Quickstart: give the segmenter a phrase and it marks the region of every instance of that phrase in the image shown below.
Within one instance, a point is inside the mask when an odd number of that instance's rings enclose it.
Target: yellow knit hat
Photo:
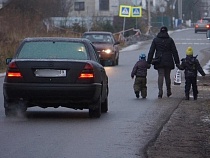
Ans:
[[[193,55],[193,51],[192,47],[188,47],[186,51],[186,55]]]

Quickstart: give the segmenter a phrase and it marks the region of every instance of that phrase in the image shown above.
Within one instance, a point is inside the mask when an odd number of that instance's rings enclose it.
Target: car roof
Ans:
[[[33,42],[42,41],[65,41],[80,42],[86,42],[90,43],[91,42],[87,39],[81,38],[76,38],[62,37],[28,37],[26,38],[22,41],[27,42],[31,42],[35,41]]]
[[[112,34],[112,32],[102,31],[91,31],[87,32],[82,33],[84,34]]]

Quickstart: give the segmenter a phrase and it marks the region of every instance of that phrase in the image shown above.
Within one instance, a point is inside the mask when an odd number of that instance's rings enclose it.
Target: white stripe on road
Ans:
[[[209,41],[206,39],[195,39],[185,38],[187,39],[181,38],[174,38],[174,40],[186,40],[184,41],[188,40],[193,41],[193,40],[200,41],[204,40],[207,41],[205,40]]]
[[[180,44],[187,45],[185,44],[192,45],[210,45],[210,43],[192,43],[188,42],[190,43],[182,42],[175,42],[175,44]]]

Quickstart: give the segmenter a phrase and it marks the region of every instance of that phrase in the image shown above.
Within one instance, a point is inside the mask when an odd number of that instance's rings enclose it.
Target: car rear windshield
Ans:
[[[90,41],[94,43],[94,42],[97,43],[97,42],[100,43],[113,43],[112,37],[110,35],[104,34],[86,34],[82,37],[85,38],[86,38],[90,40]]]
[[[208,23],[208,21],[206,20],[198,20],[197,23]]]
[[[43,42],[26,42],[23,46],[18,54],[17,58],[22,59],[65,59],[82,60],[86,60],[87,58],[87,53],[85,47],[83,43],[73,42],[55,42],[47,41],[45,42],[41,41]]]

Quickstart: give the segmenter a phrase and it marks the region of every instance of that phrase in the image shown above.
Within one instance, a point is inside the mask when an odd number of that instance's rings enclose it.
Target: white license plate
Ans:
[[[66,75],[66,70],[62,70],[50,69],[36,69],[34,73],[35,73],[35,76],[40,77],[65,77]]]

